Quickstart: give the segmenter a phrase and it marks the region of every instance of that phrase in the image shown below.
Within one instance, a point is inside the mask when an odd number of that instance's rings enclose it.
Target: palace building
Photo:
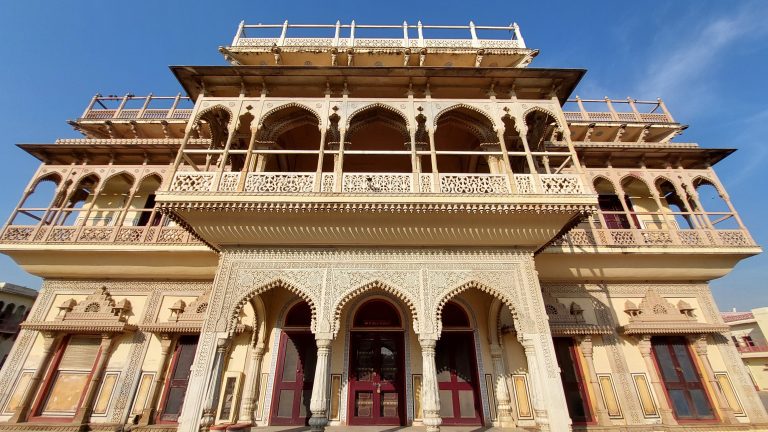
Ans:
[[[585,99],[573,95],[585,70],[528,67],[539,51],[527,47],[518,27],[400,25],[294,25],[240,25],[231,44],[220,48],[227,65],[170,67],[184,91],[175,97],[95,95],[72,125],[84,138],[18,145],[41,162],[0,234],[0,250],[45,283],[0,374],[0,431],[176,431],[323,428],[418,426],[430,431],[457,426],[556,431],[766,430],[768,417],[709,290],[709,281],[727,274],[739,260],[760,253],[712,167],[734,150],[704,147],[675,139],[685,128],[661,101]]]

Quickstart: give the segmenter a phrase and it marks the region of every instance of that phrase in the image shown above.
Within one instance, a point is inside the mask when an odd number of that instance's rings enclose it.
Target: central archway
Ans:
[[[365,301],[354,311],[350,333],[348,381],[348,425],[405,425],[405,348],[403,318],[397,308],[386,299],[377,297]]]

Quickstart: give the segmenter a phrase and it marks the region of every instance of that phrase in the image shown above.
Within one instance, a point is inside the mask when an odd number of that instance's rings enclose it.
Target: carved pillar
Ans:
[[[518,129],[519,136],[524,149],[527,165],[528,163],[529,170],[534,179],[535,188],[537,192],[541,192],[542,187],[536,163],[531,152],[529,144],[527,140],[527,128],[524,124],[524,119],[521,119],[521,123]]]
[[[520,341],[524,349],[525,354],[528,367],[528,374],[532,385],[533,405],[535,416],[535,422],[541,431],[549,431],[549,421],[546,408],[544,383],[541,376],[536,359],[536,354],[534,345],[534,341],[530,338],[522,338]]]
[[[114,334],[102,334],[100,347],[98,357],[95,365],[82,402],[74,417],[73,422],[76,423],[84,424],[89,422],[93,403],[101,384],[106,366],[117,338]]]
[[[673,425],[677,424],[667,400],[665,390],[661,382],[658,371],[654,363],[651,353],[651,335],[643,335],[639,341],[638,346],[649,374],[659,407],[660,416],[663,424]]]
[[[213,365],[213,373],[209,382],[207,390],[207,396],[203,407],[202,418],[200,424],[200,429],[206,432],[214,422],[216,413],[216,402],[217,402],[226,358],[230,344],[230,339],[218,339],[217,344],[215,357]]]
[[[251,128],[251,133],[243,166],[240,178],[238,183],[237,190],[238,192],[242,192],[244,189],[248,174],[252,169],[251,165],[253,164],[253,152],[255,147],[256,141],[257,136],[259,132],[258,126]]]
[[[715,377],[710,363],[708,358],[707,347],[707,336],[702,334],[691,337],[690,340],[693,350],[699,359],[704,371],[705,378],[709,382],[711,390],[714,392],[716,401],[724,423],[733,424],[739,423],[733,411],[721,389]]]
[[[502,356],[503,352],[501,345],[494,344],[490,347],[495,377],[495,394],[497,402],[497,419],[500,427],[515,427],[515,421],[512,412],[512,407],[511,398],[506,380],[507,375]]]
[[[419,340],[422,352],[422,370],[423,380],[422,385],[421,400],[423,411],[423,422],[426,427],[428,432],[434,432],[438,431],[442,421],[440,417],[440,405],[435,356],[436,339],[420,338]]]
[[[30,409],[34,401],[36,395],[40,387],[41,381],[47,370],[54,353],[62,337],[52,333],[43,332],[43,348],[41,358],[38,366],[30,380],[25,392],[16,410],[12,416],[8,421],[10,423],[16,423],[25,421],[29,414]]]
[[[603,399],[601,396],[602,391],[599,385],[594,365],[593,352],[593,345],[592,336],[587,335],[580,338],[579,343],[579,348],[585,359],[585,366],[589,382],[595,396],[596,404],[596,412],[598,424],[607,426],[611,425],[611,421],[609,417],[608,412]]]
[[[429,141],[430,153],[430,159],[432,168],[433,180],[433,192],[440,192],[440,185],[439,174],[437,164],[436,146],[435,144],[434,131],[432,127],[428,127],[427,129]]]
[[[159,362],[154,384],[144,409],[141,414],[139,425],[144,426],[153,422],[153,418],[155,414],[156,408],[165,380],[165,376],[167,372],[167,365],[173,344],[176,338],[168,334],[158,334],[161,344],[161,349]]]
[[[243,400],[241,404],[238,423],[252,423],[256,417],[255,412],[258,407],[259,382],[261,367],[265,349],[264,344],[256,344],[251,352],[250,363],[243,392]]]
[[[316,432],[323,431],[328,422],[328,387],[329,383],[328,379],[330,356],[330,345],[333,339],[327,338],[316,339],[317,349],[317,360],[310,403],[311,418],[309,419],[309,423],[311,430]]]

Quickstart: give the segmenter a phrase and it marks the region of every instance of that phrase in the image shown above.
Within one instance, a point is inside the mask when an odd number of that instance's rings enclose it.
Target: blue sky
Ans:
[[[181,89],[166,66],[186,64],[225,64],[216,47],[230,43],[240,19],[250,23],[280,23],[286,19],[298,23],[333,23],[338,19],[346,23],[354,19],[360,24],[395,24],[420,20],[427,24],[466,24],[470,19],[479,25],[506,25],[514,21],[520,24],[527,46],[541,50],[532,67],[584,68],[589,71],[574,94],[587,98],[663,98],[677,120],[690,126],[677,142],[698,142],[701,146],[737,148],[737,153],[715,166],[739,212],[759,244],[768,244],[768,228],[764,223],[767,206],[768,175],[759,173],[768,160],[766,139],[768,54],[768,6],[763,2],[684,1],[664,2],[569,1],[553,2],[386,1],[381,3],[340,1],[330,2],[289,1],[281,2],[174,2],[140,1],[107,3],[102,1],[58,2],[0,0],[0,124],[0,146],[5,169],[0,172],[0,214],[5,219],[14,207],[38,162],[13,145],[17,143],[47,143],[59,138],[79,136],[65,122],[79,116],[94,93],[175,95]],[[768,305],[768,253],[742,261],[730,275],[713,282],[713,292],[722,310],[751,308]],[[41,281],[20,269],[4,255],[0,259],[0,279],[38,288]]]

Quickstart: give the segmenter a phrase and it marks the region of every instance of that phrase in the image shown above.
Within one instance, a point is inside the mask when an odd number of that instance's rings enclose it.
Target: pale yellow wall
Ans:
[[[747,367],[754,381],[761,390],[768,390],[768,358],[746,358],[742,360]]]
[[[188,296],[179,296],[169,295],[163,296],[160,306],[157,311],[153,312],[153,322],[166,322],[169,320],[171,313],[169,308],[179,300],[183,300],[187,306],[196,300],[199,295],[198,295]]]

